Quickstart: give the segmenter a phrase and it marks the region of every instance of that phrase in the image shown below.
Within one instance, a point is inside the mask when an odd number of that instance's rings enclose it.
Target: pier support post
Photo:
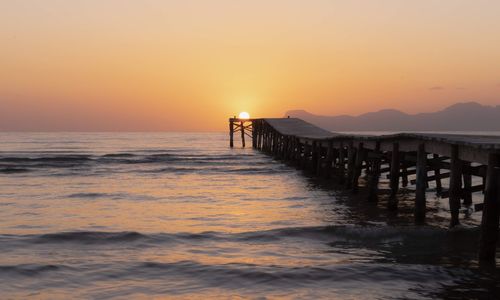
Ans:
[[[275,133],[273,129],[271,128],[269,128],[269,136],[268,143],[269,141],[268,150],[269,154],[272,155],[274,150],[274,148],[275,142],[274,144],[275,137]]]
[[[359,178],[361,174],[362,170],[362,166],[364,158],[364,146],[362,142],[361,141],[358,145],[356,152],[356,158],[354,168],[354,172],[352,180],[352,190],[355,194],[358,191],[359,187]]]
[[[433,166],[434,174],[435,178],[436,190],[437,195],[440,195],[442,192],[442,185],[440,169],[439,164],[440,162],[439,155],[435,154],[433,154]]]
[[[303,148],[303,154],[301,160],[301,169],[307,169],[310,152],[311,145],[308,145],[307,141],[304,141]]]
[[[453,227],[459,224],[459,213],[461,196],[462,170],[462,163],[459,158],[458,147],[459,146],[453,145],[451,151],[451,162],[449,196],[449,200],[450,212],[451,216],[450,227]]]
[[[269,152],[273,157],[275,153],[276,139],[276,134],[272,128],[270,131],[270,137],[269,141],[270,143]]]
[[[337,168],[338,176],[338,180],[339,184],[344,184],[345,182],[345,156],[344,145],[341,141],[339,148],[339,155],[338,153],[339,160]]]
[[[320,150],[321,152],[321,148],[318,144],[320,143],[319,142],[313,141],[312,144],[311,162],[310,169],[313,174],[317,175],[318,173],[318,168],[317,168],[319,161],[319,159],[321,155]]]
[[[463,200],[463,204],[468,206],[472,204],[472,177],[470,168],[472,163],[468,162],[464,162],[463,179],[463,189],[462,194]]]
[[[376,145],[374,152],[375,157],[372,160],[371,168],[370,172],[369,181],[369,188],[368,201],[373,202],[377,202],[378,200],[378,187],[380,176],[380,167],[381,163],[380,154],[381,156],[380,149],[380,142],[378,141],[377,140]]]
[[[259,149],[261,149],[261,151],[263,146],[264,130],[264,124],[260,119],[259,122],[259,142],[258,140],[259,145]]]
[[[348,189],[352,188],[352,184],[354,175],[354,168],[356,156],[356,152],[352,141],[351,140],[348,146],[348,164],[347,162],[348,168],[347,173],[346,188]]]
[[[275,131],[273,131],[273,142],[272,153],[275,158],[277,158],[279,155],[279,134]]]
[[[233,119],[230,118],[229,121],[229,128],[230,142],[230,146],[231,148],[234,147],[234,124]]]
[[[289,161],[290,157],[291,149],[291,144],[290,137],[288,136],[283,136],[283,145],[282,156],[284,161]]]
[[[479,259],[483,262],[494,262],[496,254],[496,245],[498,240],[499,230],[500,200],[500,154],[496,153],[490,153],[488,159],[488,166],[486,178],[486,183],[484,199],[484,205],[481,224],[481,230],[479,250]]]
[[[423,223],[425,219],[426,209],[426,195],[425,195],[427,184],[427,171],[426,167],[427,163],[427,154],[425,151],[425,144],[421,143],[418,147],[417,157],[416,174],[416,187],[415,210],[415,219],[416,223]]]
[[[388,204],[388,210],[396,210],[398,206],[398,200],[397,195],[399,187],[400,167],[400,162],[399,143],[393,143],[392,151],[391,155],[390,178],[390,184],[391,192]]]
[[[240,123],[240,127],[242,143],[242,147],[244,148],[246,147],[245,140],[245,128],[244,121],[241,121]]]
[[[252,140],[252,146],[254,149],[257,148],[257,134],[255,126],[255,124],[252,120],[251,127],[252,136],[251,134]]]
[[[259,121],[253,121],[252,124],[252,136],[255,140],[255,149],[259,149],[259,139],[260,135],[259,128]]]
[[[295,143],[296,147],[295,158],[296,165],[300,170],[302,163],[302,156],[303,152],[305,152],[303,145],[301,143],[299,138],[295,138]]]
[[[272,149],[272,132],[270,127],[268,126],[267,125],[266,134],[266,151],[269,155],[271,153]]]
[[[325,156],[325,160],[324,175],[323,173],[324,178],[330,178],[332,174],[332,166],[334,162],[334,154],[333,141],[328,141],[327,151]]]
[[[264,129],[263,144],[263,151],[267,153],[268,153],[269,149],[269,137],[270,133],[269,132],[269,128],[267,124],[266,125]]]
[[[401,171],[401,175],[402,187],[407,187],[408,185],[408,164],[406,160],[407,155],[405,154],[407,153],[401,153],[402,162]]]

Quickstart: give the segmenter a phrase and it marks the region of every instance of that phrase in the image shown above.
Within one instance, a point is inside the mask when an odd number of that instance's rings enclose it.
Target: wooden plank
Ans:
[[[428,182],[433,181],[437,179],[442,179],[450,177],[451,172],[447,172],[445,173],[441,173],[433,175],[427,177],[427,180]],[[411,179],[410,182],[411,184],[415,184],[416,183],[416,179]]]
[[[471,186],[470,189],[470,193],[481,192],[483,192],[484,188],[484,186],[482,183],[481,185]],[[438,195],[441,196],[439,197],[444,199],[449,198],[449,190],[444,190]],[[461,192],[461,198],[464,198],[463,194]]]
[[[300,137],[304,138],[317,139],[323,139],[335,137],[340,135],[323,129],[309,123],[297,118],[278,118],[276,119],[270,118],[263,119],[278,132],[283,135],[288,135]]]

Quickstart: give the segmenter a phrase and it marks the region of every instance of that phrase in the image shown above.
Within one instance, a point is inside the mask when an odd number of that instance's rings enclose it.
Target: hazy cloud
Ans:
[[[445,88],[442,86],[432,86],[434,87],[430,87],[429,90],[434,91],[442,90]]]

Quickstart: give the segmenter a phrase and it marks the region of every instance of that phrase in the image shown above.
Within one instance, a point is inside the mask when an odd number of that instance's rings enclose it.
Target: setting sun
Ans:
[[[245,112],[241,112],[239,115],[239,119],[249,119],[250,117],[249,113]]]

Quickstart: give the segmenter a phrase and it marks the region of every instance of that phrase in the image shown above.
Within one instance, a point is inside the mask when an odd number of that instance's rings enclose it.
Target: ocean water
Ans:
[[[461,208],[461,227],[448,231],[449,213],[447,203],[434,195],[432,183],[427,196],[428,216],[426,225],[413,226],[413,193],[410,188],[401,190],[399,213],[389,213],[385,208],[385,196],[381,195],[379,204],[367,203],[362,190],[357,196],[343,191],[329,181],[310,178],[301,172],[252,149],[229,148],[226,133],[0,133],[0,298],[83,299],[144,299],[157,298],[216,299],[265,298],[326,299],[494,299],[500,297],[500,268],[479,266],[476,255],[481,213],[466,207]],[[387,179],[381,181],[382,194],[387,185]],[[482,202],[481,194],[475,195],[474,202]]]

